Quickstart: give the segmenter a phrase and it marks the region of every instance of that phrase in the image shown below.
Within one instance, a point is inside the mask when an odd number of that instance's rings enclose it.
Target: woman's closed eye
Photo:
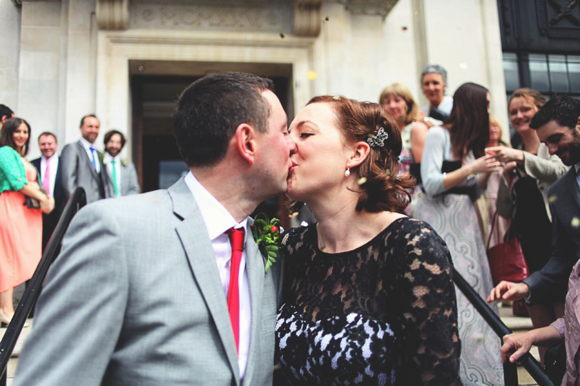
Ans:
[[[300,134],[300,138],[306,138],[315,134],[312,133],[304,132]]]

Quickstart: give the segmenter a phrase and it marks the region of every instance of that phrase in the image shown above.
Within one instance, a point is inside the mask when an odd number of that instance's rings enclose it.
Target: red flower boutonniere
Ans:
[[[278,242],[280,235],[280,220],[276,218],[269,219],[267,215],[261,213],[256,216],[251,227],[254,238],[259,249],[266,259],[265,274],[273,264],[277,262],[277,258],[279,255],[283,262],[283,256],[280,250],[281,246]]]

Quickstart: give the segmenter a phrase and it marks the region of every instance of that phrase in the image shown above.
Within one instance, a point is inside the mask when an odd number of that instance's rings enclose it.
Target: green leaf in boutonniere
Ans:
[[[251,225],[252,233],[260,251],[266,259],[265,274],[273,264],[277,262],[277,257],[280,256],[281,260],[284,260],[281,250],[281,246],[278,242],[280,235],[280,220],[276,218],[270,219],[264,213],[260,213],[256,217],[253,224]]]
[[[127,160],[123,159],[121,161],[121,165],[124,167],[126,167],[128,163]]]

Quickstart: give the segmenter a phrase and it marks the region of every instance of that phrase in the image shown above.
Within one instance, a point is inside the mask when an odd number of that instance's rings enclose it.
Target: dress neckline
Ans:
[[[377,239],[381,237],[390,230],[389,230],[394,224],[399,222],[402,220],[409,220],[409,217],[405,216],[406,217],[401,217],[394,220],[375,236],[370,240],[362,245],[353,249],[346,251],[334,253],[330,253],[322,251],[318,246],[318,238],[316,228],[317,222],[308,227],[308,231],[310,234],[311,241],[316,255],[321,255],[321,256],[334,258],[343,256],[350,255],[358,251],[369,247],[370,245],[375,243]]]

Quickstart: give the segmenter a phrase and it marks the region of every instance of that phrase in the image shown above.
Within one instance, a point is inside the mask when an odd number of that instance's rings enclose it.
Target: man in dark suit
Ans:
[[[55,198],[55,209],[49,214],[43,214],[43,234],[42,245],[43,251],[46,246],[58,222],[66,201],[61,182],[61,165],[57,151],[57,138],[52,132],[42,132],[37,139],[42,156],[31,161],[38,171],[40,178],[42,188],[46,191],[49,196]]]
[[[94,115],[87,115],[82,118],[80,125],[81,139],[75,143],[67,144],[62,151],[60,159],[61,163],[62,178],[61,179],[63,190],[67,199],[77,187],[81,186],[85,189],[87,204],[108,197],[106,186],[108,182],[107,173],[103,172],[104,168],[102,162],[103,155],[94,148],[94,143],[99,133],[100,125],[98,118]]]
[[[1,129],[3,124],[6,120],[14,117],[14,112],[7,106],[3,104],[0,104],[0,131]]]
[[[125,136],[119,131],[115,130],[111,130],[106,133],[104,137],[105,153],[103,161],[106,170],[109,183],[107,187],[109,191],[108,195],[112,197],[117,197],[141,193],[136,170],[134,165],[120,157],[120,153],[126,142]]]
[[[564,164],[572,166],[569,171],[549,188],[548,194],[553,226],[552,252],[551,257],[544,267],[539,271],[535,272],[521,283],[515,283],[502,281],[491,292],[488,301],[502,300],[517,300],[525,298],[529,304],[542,303],[551,303],[556,300],[563,302],[567,291],[568,279],[573,266],[580,258],[580,178],[578,174],[580,170],[580,101],[570,97],[563,96],[553,98],[540,109],[532,119],[530,126],[536,130],[541,141],[547,145],[550,153],[558,155]]]

